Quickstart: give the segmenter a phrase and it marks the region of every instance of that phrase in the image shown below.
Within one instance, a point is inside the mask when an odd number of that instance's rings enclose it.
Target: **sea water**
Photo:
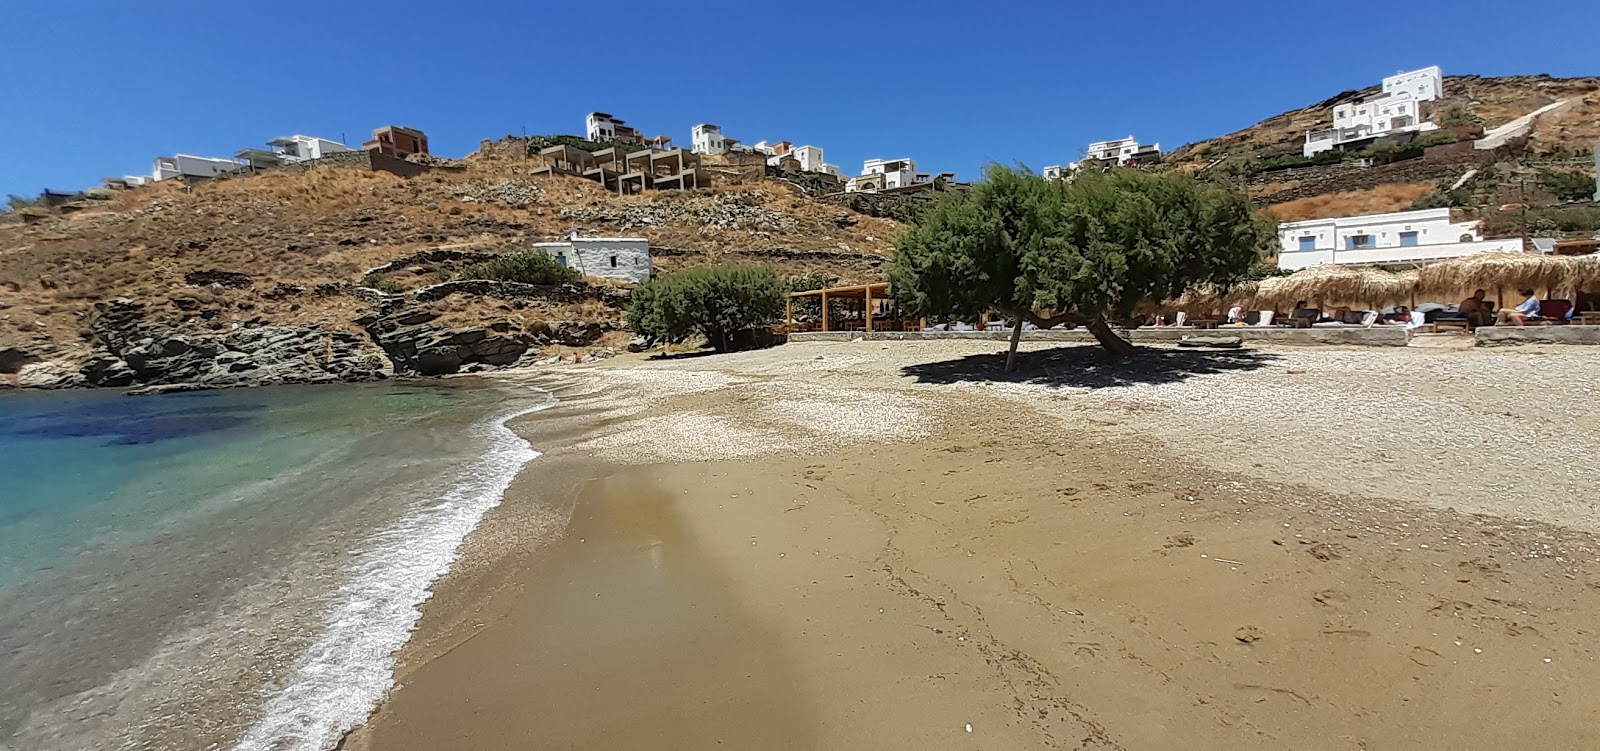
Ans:
[[[327,749],[366,716],[391,685],[394,654],[414,626],[431,583],[447,569],[461,542],[535,452],[504,423],[549,404],[548,395],[522,386],[482,383],[293,387],[132,397],[112,392],[32,393],[0,396],[0,749],[164,748]]]

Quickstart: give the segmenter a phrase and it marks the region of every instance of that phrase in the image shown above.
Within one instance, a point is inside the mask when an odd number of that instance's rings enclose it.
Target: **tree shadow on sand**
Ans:
[[[1139,347],[1133,355],[1123,358],[1110,357],[1099,346],[1079,345],[1019,353],[1017,372],[1004,373],[1006,353],[978,354],[947,360],[906,366],[901,371],[922,383],[947,384],[984,381],[1033,384],[1056,387],[1105,388],[1174,383],[1199,375],[1252,371],[1277,364],[1283,358],[1267,351],[1175,349]]]

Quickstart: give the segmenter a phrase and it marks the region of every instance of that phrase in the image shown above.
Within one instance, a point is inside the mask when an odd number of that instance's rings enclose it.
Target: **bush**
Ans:
[[[628,314],[630,327],[640,335],[669,342],[680,342],[694,335],[704,336],[715,350],[724,352],[754,344],[755,338],[752,334],[774,323],[783,309],[786,296],[785,286],[770,268],[753,265],[720,265],[689,269],[668,274],[646,283],[634,291]]]
[[[369,275],[363,278],[364,286],[378,290],[387,294],[402,294],[406,292],[407,288],[396,280],[375,275]]]
[[[1542,170],[1539,176],[1540,184],[1560,201],[1587,201],[1593,198],[1596,188],[1595,176],[1581,172],[1561,172]]]
[[[542,285],[568,283],[576,281],[581,277],[577,271],[563,265],[548,254],[541,251],[519,251],[503,255],[497,258],[465,267],[456,275],[459,280],[497,280]]]

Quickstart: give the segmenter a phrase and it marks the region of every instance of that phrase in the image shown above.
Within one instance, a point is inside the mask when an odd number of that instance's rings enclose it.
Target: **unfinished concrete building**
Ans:
[[[543,165],[534,170],[533,174],[565,175],[589,179],[599,183],[609,191],[621,195],[653,190],[690,189],[709,186],[710,182],[702,167],[699,155],[680,148],[661,149],[645,148],[632,150],[614,147],[592,152],[566,145],[558,145],[541,150],[538,155]]]

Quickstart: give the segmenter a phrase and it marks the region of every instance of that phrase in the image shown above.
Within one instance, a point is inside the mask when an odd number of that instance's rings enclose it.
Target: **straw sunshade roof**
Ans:
[[[1408,300],[1416,284],[1414,278],[1370,268],[1325,264],[1300,270],[1257,294],[1258,302],[1275,306],[1290,306],[1301,299],[1326,305],[1337,303],[1374,304]]]
[[[1550,256],[1533,253],[1488,252],[1447,260],[1425,267],[1419,274],[1419,290],[1429,294],[1470,293],[1474,289],[1523,288],[1563,290],[1580,289],[1600,282],[1600,256]]]

